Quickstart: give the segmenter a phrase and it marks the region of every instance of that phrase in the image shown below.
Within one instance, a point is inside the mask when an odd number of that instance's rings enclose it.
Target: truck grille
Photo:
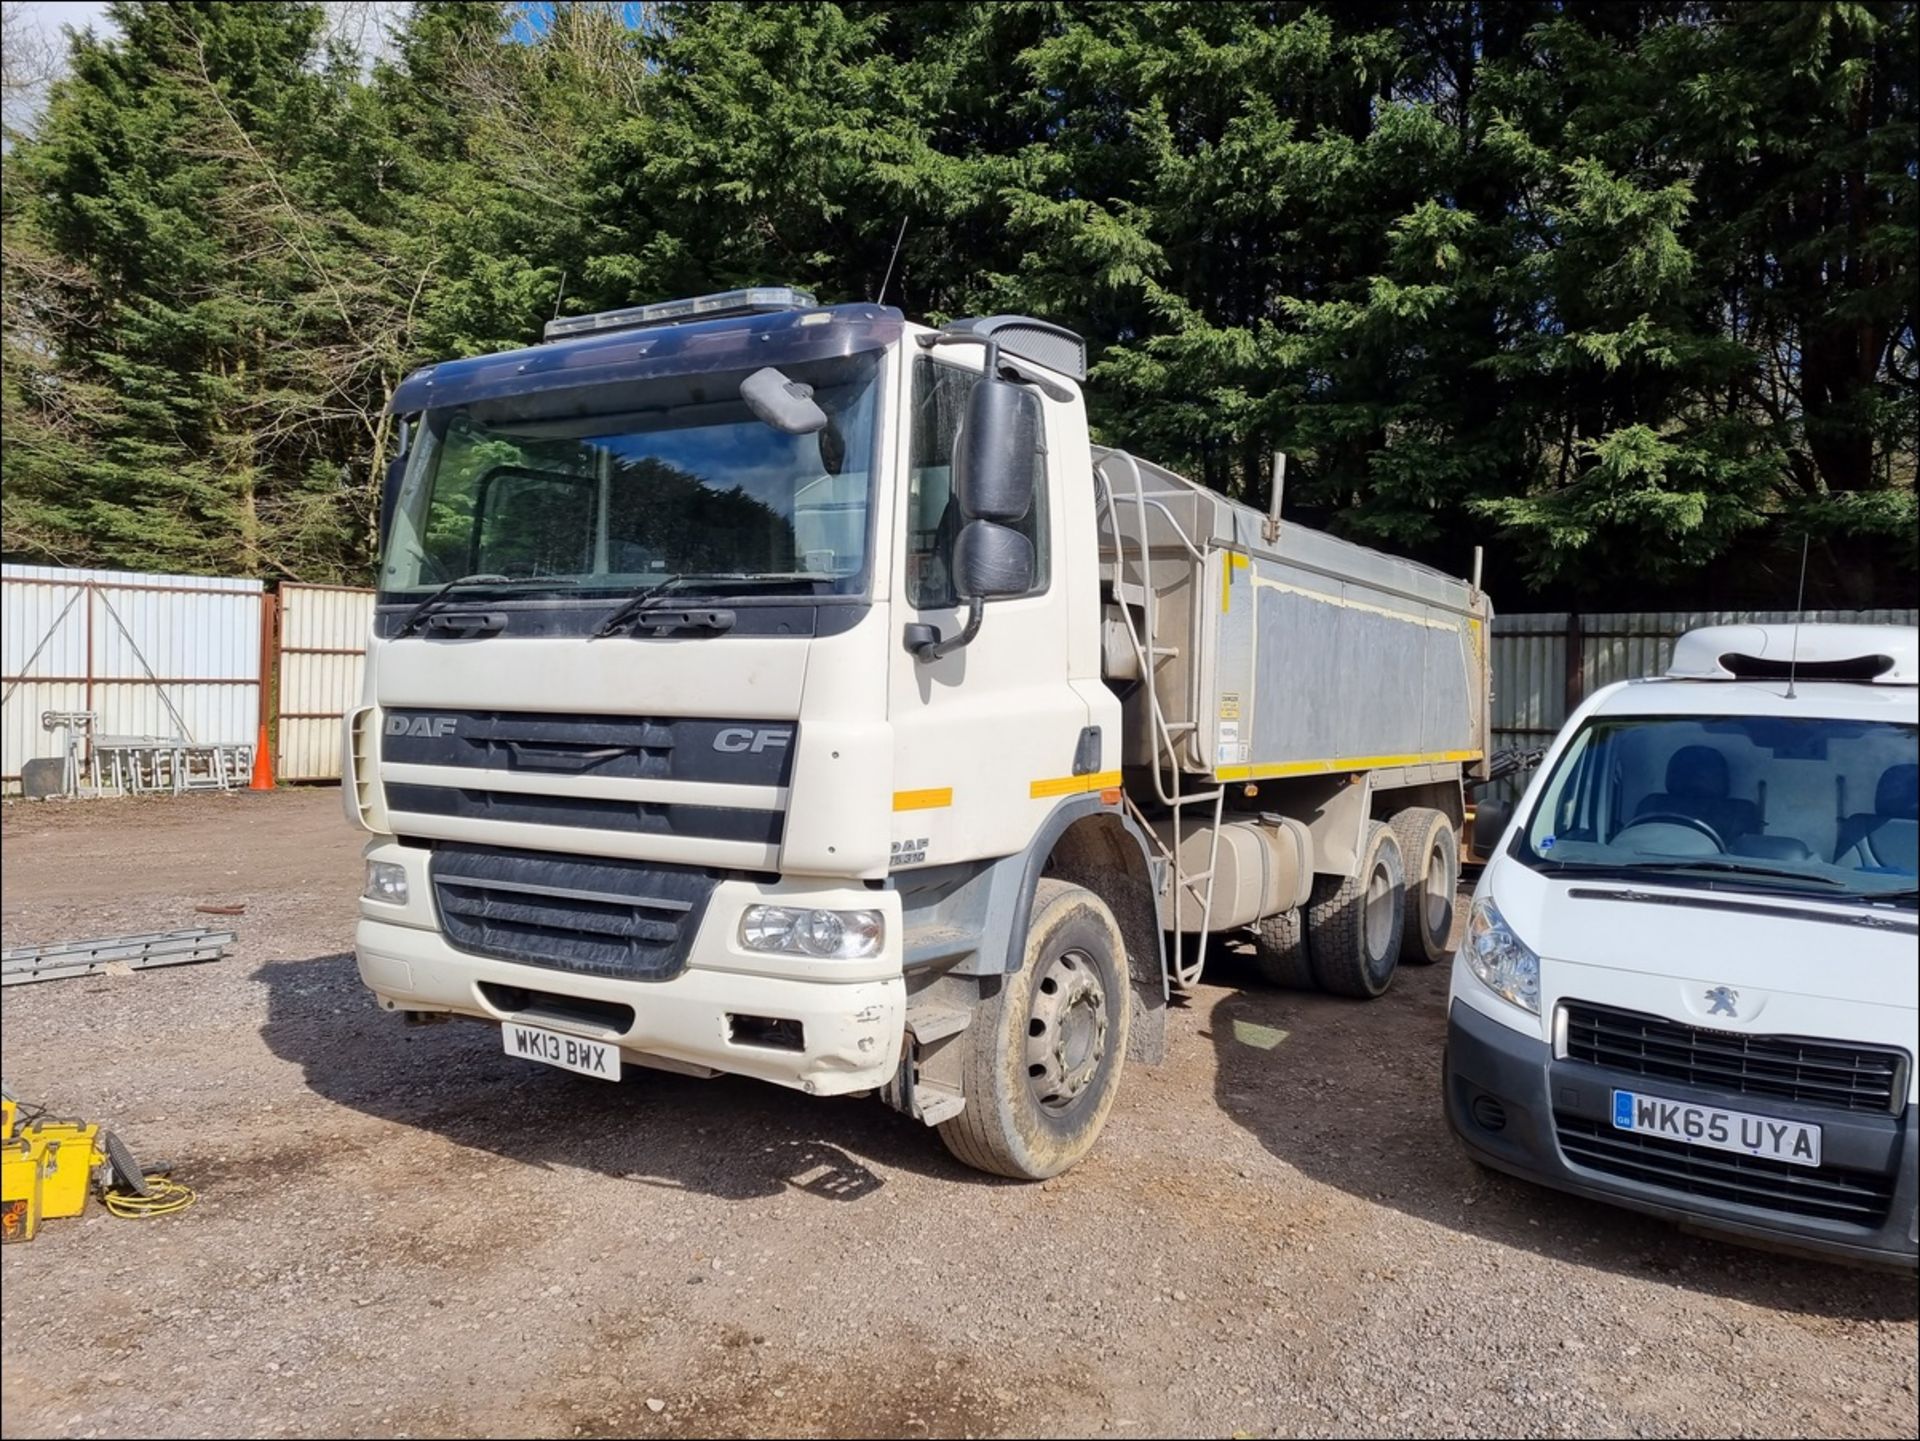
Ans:
[[[1719,1091],[1770,1097],[1840,1110],[1897,1114],[1904,1108],[1908,1058],[1900,1051],[1788,1036],[1744,1034],[1690,1026],[1649,1015],[1572,1001],[1566,1003],[1566,1057],[1620,1073],[1657,1078]]]
[[[1616,1130],[1605,1123],[1555,1112],[1556,1134],[1569,1164],[1686,1195],[1737,1203],[1785,1215],[1876,1227],[1885,1222],[1898,1176],[1829,1167],[1811,1168]]]
[[[441,927],[453,947],[470,953],[581,974],[643,980],[665,980],[680,973],[720,872],[698,868],[646,862],[561,856],[491,847],[440,845],[429,864]]]

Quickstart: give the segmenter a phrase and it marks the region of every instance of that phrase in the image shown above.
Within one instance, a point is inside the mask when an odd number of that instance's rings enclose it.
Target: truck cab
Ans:
[[[363,704],[346,720],[346,796],[351,818],[373,832],[356,946],[361,974],[383,1006],[421,1018],[459,1014],[501,1022],[508,1052],[618,1077],[623,1064],[752,1076],[819,1095],[874,1091],[934,1125],[997,1105],[989,1140],[958,1138],[982,1165],[1044,1175],[1078,1158],[1110,1106],[1137,990],[1143,1011],[1164,1003],[1157,924],[1144,844],[1118,804],[1120,703],[1101,681],[1099,584],[1078,339],[1036,322],[981,321],[935,333],[880,305],[819,306],[794,291],[751,291],[557,322],[543,346],[424,368],[392,398],[410,438],[391,480]],[[1091,916],[1079,887],[1060,913],[1091,935],[1037,981],[1044,1003],[1001,1018],[1004,976],[1023,965],[1035,900],[1057,901],[1077,854],[1126,892]],[[936,1052],[986,1020],[1023,1034],[991,1048],[1006,1077],[939,1079]],[[1023,1033],[1036,1021],[1052,1031],[1044,1056]],[[926,1053],[903,1072],[903,1045]]]
[[[1579,708],[1551,746],[1482,873],[1453,973],[1444,1090],[1448,1119],[1469,1154],[1491,1168],[1749,1242],[1912,1269],[1920,1211],[1916,1119],[1916,840],[1920,835],[1916,708],[1920,637],[1911,627],[1790,625],[1709,626],[1681,637],[1666,675],[1604,688]]]

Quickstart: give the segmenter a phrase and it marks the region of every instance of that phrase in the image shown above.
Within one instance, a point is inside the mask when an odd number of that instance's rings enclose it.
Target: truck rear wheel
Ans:
[[[1296,908],[1262,918],[1254,927],[1256,968],[1261,977],[1271,984],[1292,989],[1312,989],[1315,983],[1312,966],[1308,955],[1302,911]]]
[[[1451,819],[1442,811],[1426,808],[1412,808],[1396,813],[1391,822],[1405,868],[1405,917],[1400,959],[1417,964],[1435,964],[1448,958],[1459,876],[1458,840]]]
[[[1001,979],[996,994],[983,999],[958,1043],[968,1047],[963,1064],[965,1109],[937,1130],[954,1157],[977,1169],[1017,1179],[1040,1180],[1067,1170],[1091,1149],[1112,1106],[1127,1048],[1131,995],[1124,940],[1110,909],[1095,893],[1060,880],[1042,879],[1035,890],[1022,967]]]
[[[1359,998],[1376,998],[1388,989],[1399,958],[1405,917],[1403,864],[1393,829],[1379,821],[1368,821],[1356,874],[1351,877],[1319,876],[1308,907],[1308,951],[1314,975],[1320,986],[1331,993]]]

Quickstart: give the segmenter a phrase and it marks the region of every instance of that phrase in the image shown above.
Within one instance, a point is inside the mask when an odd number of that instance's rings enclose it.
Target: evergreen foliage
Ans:
[[[1097,359],[1089,399],[1098,435],[1262,505],[1273,451],[1289,453],[1289,514],[1459,571],[1478,540],[1502,602],[1593,604],[1633,579],[1633,604],[1783,602],[1804,533],[1815,539],[1812,595],[1831,605],[1908,601],[1915,568],[1916,252],[1920,250],[1920,57],[1913,0],[1433,3],[937,3],[413,5],[372,68],[331,38],[320,4],[117,3],[115,38],[79,37],[30,134],[9,133],[4,165],[4,552],[17,559],[356,580],[368,576],[379,478],[392,442],[384,397],[413,364],[529,343],[548,316],[754,283],[796,283],[835,301],[875,295],[906,222],[887,297],[917,318],[1024,310],[1082,330]]]

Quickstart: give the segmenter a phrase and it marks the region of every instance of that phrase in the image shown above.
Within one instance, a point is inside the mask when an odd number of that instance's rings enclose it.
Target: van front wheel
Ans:
[[[983,997],[968,1028],[957,1041],[968,1048],[964,1060],[964,1110],[937,1130],[955,1157],[977,1169],[1017,1179],[1040,1180],[1066,1171],[1092,1148],[1113,1105],[1127,1048],[1131,997],[1124,940],[1109,907],[1092,891],[1055,879],[1041,879],[1036,888],[1021,969],[996,980],[994,994]]]

